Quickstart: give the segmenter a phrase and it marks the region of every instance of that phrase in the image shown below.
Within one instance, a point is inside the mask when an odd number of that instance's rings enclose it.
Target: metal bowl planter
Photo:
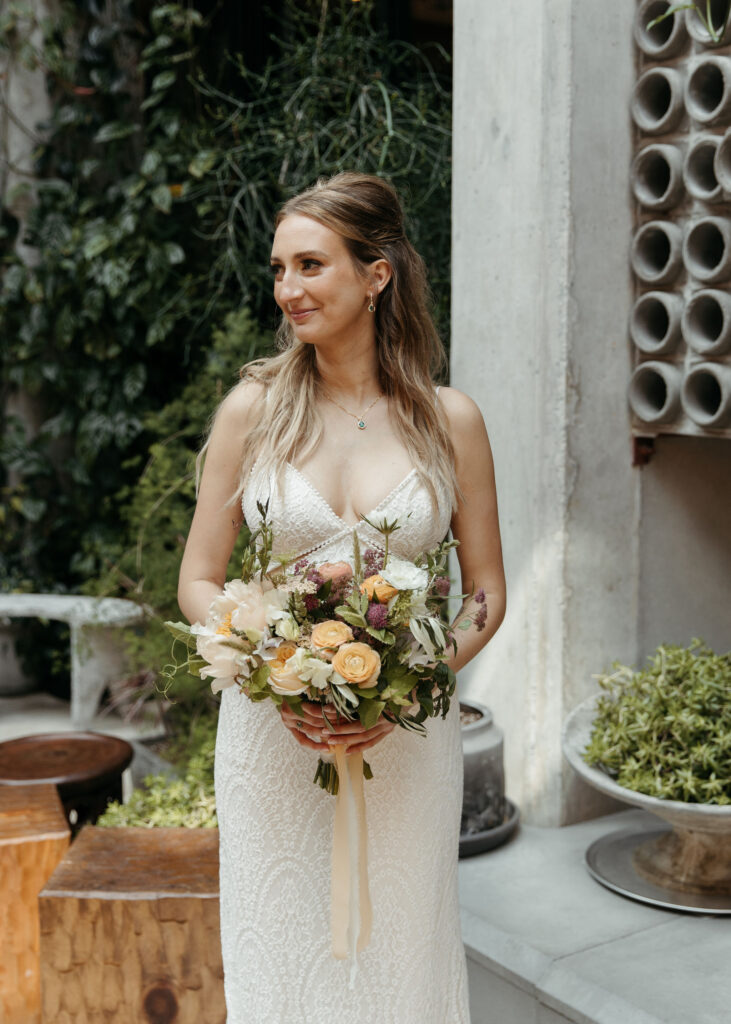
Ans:
[[[473,701],[459,703],[463,721],[461,732],[464,766],[464,789],[459,847],[459,857],[467,857],[496,847],[507,841],[516,829],[519,819],[518,809],[506,798],[504,792],[503,733],[495,724],[490,708]]]
[[[586,852],[587,866],[594,877],[609,888],[642,902],[696,913],[731,915],[731,806],[660,799],[621,786],[602,771],[587,764],[582,755],[589,740],[596,712],[597,696],[593,696],[574,708],[565,723],[562,736],[563,753],[576,772],[588,783],[604,793],[650,812],[667,823],[670,827],[653,826],[611,833],[594,842]]]

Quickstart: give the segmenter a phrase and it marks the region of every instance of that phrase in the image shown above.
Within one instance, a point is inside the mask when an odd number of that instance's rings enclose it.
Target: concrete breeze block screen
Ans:
[[[647,25],[673,5],[664,0],[640,0],[635,17],[637,76],[631,107],[635,133],[631,183],[635,201],[631,263],[635,286],[630,328],[634,369],[628,386],[633,435],[651,437],[661,433],[731,437],[731,25],[720,43],[714,44],[694,10],[680,11],[649,30]],[[726,5],[725,0],[712,0],[714,24],[721,24]]]

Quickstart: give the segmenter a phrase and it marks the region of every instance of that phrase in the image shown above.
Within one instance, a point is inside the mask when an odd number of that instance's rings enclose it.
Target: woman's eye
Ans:
[[[304,270],[309,270],[314,269],[319,267],[320,265],[319,261],[312,259],[308,259],[302,261],[302,266]]]
[[[282,269],[280,265],[271,264],[269,268],[272,274],[275,278]]]

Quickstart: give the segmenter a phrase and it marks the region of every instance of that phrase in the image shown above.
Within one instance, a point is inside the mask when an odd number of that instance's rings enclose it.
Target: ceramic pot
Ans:
[[[562,740],[564,754],[571,765],[584,780],[604,793],[655,814],[670,824],[673,830],[638,848],[634,857],[635,870],[654,884],[692,893],[731,894],[731,806],[660,799],[622,787],[601,770],[590,766],[584,761],[582,753],[589,741],[596,712],[597,696],[592,696],[572,711],[564,726]]]
[[[461,831],[463,835],[481,832],[502,824],[504,817],[504,802],[503,733],[495,724],[490,709],[474,701],[460,702],[460,709],[470,717],[479,716],[461,726],[461,733],[464,762],[464,788]]]

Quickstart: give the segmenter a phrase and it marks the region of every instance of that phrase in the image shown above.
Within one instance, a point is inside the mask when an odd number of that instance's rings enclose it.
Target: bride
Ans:
[[[351,558],[354,528],[363,551],[381,548],[381,535],[359,516],[400,521],[391,541],[394,554],[410,559],[439,543],[452,528],[464,592],[470,594],[457,618],[483,618],[457,634],[459,646],[450,663],[458,671],[486,644],[504,618],[505,592],[492,458],[483,418],[473,400],[456,390],[432,385],[445,357],[429,313],[424,265],[405,236],[399,197],[382,178],[343,172],[288,200],[278,216],[271,255],[275,299],[283,314],[278,336],[280,355],[248,365],[218,410],[207,445],[197,505],[180,572],[179,602],[189,621],[205,621],[211,601],[220,593],[242,513],[251,528],[260,521],[257,502],[268,501],[276,551],[332,563]],[[220,831],[220,909],[228,1024],[468,1024],[465,954],[460,936],[457,865],[463,765],[457,700],[445,719],[428,719],[426,739],[382,721],[371,729],[345,722],[334,728],[350,750],[366,750],[375,777],[366,784],[369,868],[373,911],[372,941],[360,955],[355,985],[349,986],[349,965],[332,957],[329,925],[330,857],[335,800],[311,782],[317,757],[333,739],[317,713],[296,714],[267,702],[254,704],[234,686],[222,694],[215,759],[216,797]]]

